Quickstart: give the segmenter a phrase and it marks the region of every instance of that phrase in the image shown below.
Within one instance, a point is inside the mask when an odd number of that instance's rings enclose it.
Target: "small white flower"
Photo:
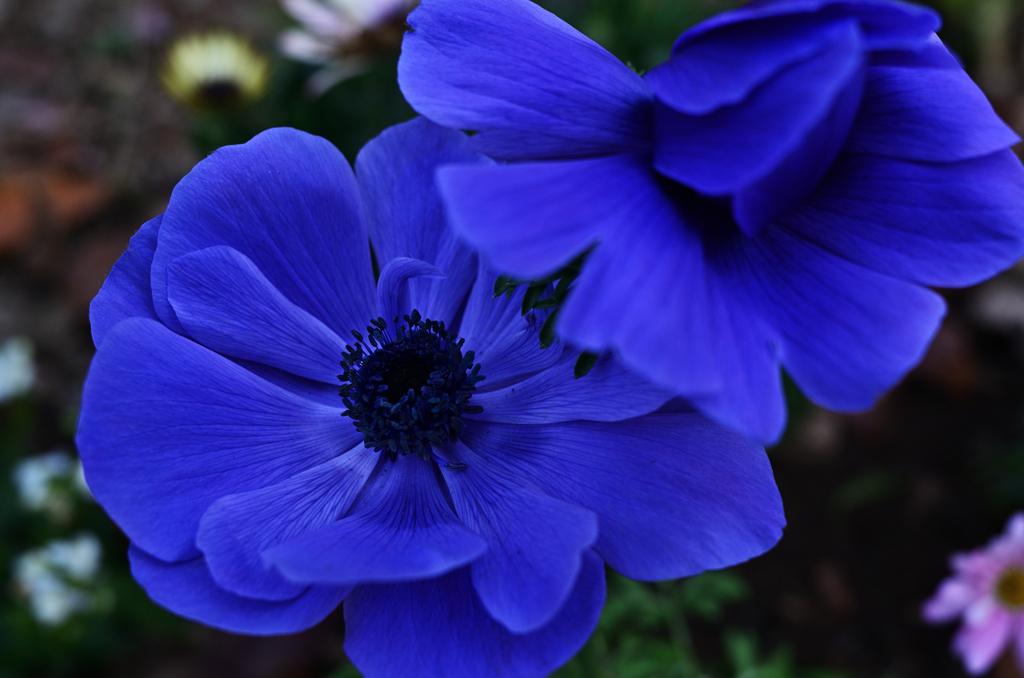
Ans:
[[[66,452],[59,450],[22,460],[15,468],[12,475],[21,505],[27,510],[46,512],[52,521],[58,524],[68,523],[72,516],[76,497],[92,499],[92,495],[85,482],[81,462]]]
[[[99,571],[102,552],[99,540],[91,533],[82,533],[73,539],[52,541],[44,547],[21,555],[14,561],[14,577],[18,590],[27,597],[33,616],[41,623],[53,626],[59,625],[76,613],[91,611],[95,606],[96,597],[91,587]]]
[[[23,460],[14,469],[13,478],[21,504],[26,509],[32,511],[45,511],[58,521],[69,517],[75,495],[87,498],[92,496],[85,483],[81,462],[66,452],[58,450]]]
[[[34,353],[34,347],[29,339],[22,337],[13,337],[4,342],[0,347],[0,403],[13,399],[28,392],[35,383],[36,373],[33,357]]]
[[[39,511],[47,509],[51,506],[54,499],[54,483],[60,479],[71,478],[75,468],[74,460],[68,453],[61,451],[54,451],[49,453],[25,459],[15,467],[13,475],[21,503],[28,510]]]
[[[405,29],[399,24],[419,0],[281,0],[282,6],[301,26],[281,33],[278,46],[283,54],[295,60],[325,66],[310,80],[309,89],[318,96],[339,82],[362,72],[369,64],[367,54],[391,47],[397,48]]]
[[[56,541],[49,543],[45,548],[46,558],[51,568],[71,579],[80,582],[91,582],[98,573],[102,554],[102,550],[99,540],[90,533],[82,533],[72,540]]]

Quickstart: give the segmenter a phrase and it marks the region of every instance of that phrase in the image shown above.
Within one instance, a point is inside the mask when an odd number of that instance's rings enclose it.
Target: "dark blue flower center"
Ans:
[[[657,182],[662,191],[674,204],[686,223],[700,230],[706,244],[727,240],[742,234],[733,214],[730,198],[707,196],[669,178],[657,174]]]
[[[356,343],[346,347],[341,363],[344,372],[338,377],[343,383],[340,394],[347,409],[343,414],[351,418],[364,437],[364,444],[394,460],[400,455],[416,454],[425,459],[430,458],[432,448],[456,441],[464,428],[463,414],[479,413],[483,409],[469,404],[476,383],[484,379],[472,351],[462,352],[464,341],[445,329],[444,323],[425,319],[415,310],[396,326],[396,337],[391,337],[387,323],[382,317],[371,322],[366,339],[359,332],[353,331]]]

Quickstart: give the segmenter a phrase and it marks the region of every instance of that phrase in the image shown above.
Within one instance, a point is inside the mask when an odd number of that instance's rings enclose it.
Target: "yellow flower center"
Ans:
[[[1004,572],[996,582],[995,589],[997,599],[1005,606],[1011,608],[1024,608],[1024,570],[1016,568],[1011,568]]]

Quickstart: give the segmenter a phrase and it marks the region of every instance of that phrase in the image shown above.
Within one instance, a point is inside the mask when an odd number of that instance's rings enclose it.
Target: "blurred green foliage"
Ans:
[[[689,27],[710,16],[741,4],[738,0],[595,0],[589,2],[577,0],[539,0],[539,4],[557,14],[638,71],[644,72],[663,62],[669,57],[673,43],[679,35]]]
[[[0,588],[0,678],[62,678],[97,672],[115,656],[133,647],[140,637],[147,634],[180,635],[187,624],[152,604],[130,575],[125,557],[127,541],[96,504],[88,499],[78,499],[67,516],[59,521],[44,512],[27,511],[21,504],[12,479],[13,471],[18,462],[45,450],[39,448],[41,430],[58,439],[70,440],[72,432],[46,420],[45,408],[31,394],[0,405],[0,575],[4,584]],[[65,539],[82,531],[98,535],[103,545],[103,557],[100,575],[95,585],[98,596],[95,610],[71,616],[66,622],[52,627],[41,623],[34,618],[26,601],[15,588],[11,579],[13,564],[17,556],[57,539]]]
[[[198,150],[205,155],[224,145],[242,143],[264,130],[275,127],[292,127],[326,138],[337,146],[352,162],[364,144],[388,127],[412,118],[415,114],[403,98],[397,84],[397,54],[379,59],[368,71],[340,83],[319,97],[313,97],[306,91],[306,85],[315,70],[312,66],[279,59],[267,94],[262,101],[246,109],[229,113],[213,113],[196,117],[193,128],[193,140]]]
[[[613,573],[609,574],[608,599],[597,630],[583,650],[568,664],[554,675],[558,678],[842,678],[839,674],[800,670],[794,663],[790,652],[783,647],[768,655],[762,654],[756,635],[752,631],[735,628],[727,622],[727,611],[750,597],[749,586],[737,573],[727,570],[706,573],[684,580],[650,584],[633,581]],[[715,644],[697,645],[691,632],[691,621],[703,624],[702,640],[709,635],[718,638]]]

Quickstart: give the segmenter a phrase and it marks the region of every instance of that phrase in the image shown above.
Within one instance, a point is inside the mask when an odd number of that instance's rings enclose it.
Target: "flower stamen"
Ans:
[[[1024,608],[1024,569],[1016,568],[1010,568],[1001,574],[996,582],[995,589],[996,596],[999,601],[1008,608],[1015,609]]]
[[[455,441],[464,429],[463,414],[479,413],[483,409],[469,404],[476,383],[484,379],[472,351],[462,352],[464,341],[445,329],[444,323],[422,318],[418,311],[412,310],[401,326],[395,318],[396,334],[392,339],[387,322],[382,317],[372,321],[366,338],[354,330],[355,343],[347,346],[341,362],[343,373],[338,377],[343,383],[340,394],[347,409],[342,413],[352,419],[363,436],[365,445],[385,454],[393,461],[400,455],[416,454],[425,460],[430,458],[432,449]]]

